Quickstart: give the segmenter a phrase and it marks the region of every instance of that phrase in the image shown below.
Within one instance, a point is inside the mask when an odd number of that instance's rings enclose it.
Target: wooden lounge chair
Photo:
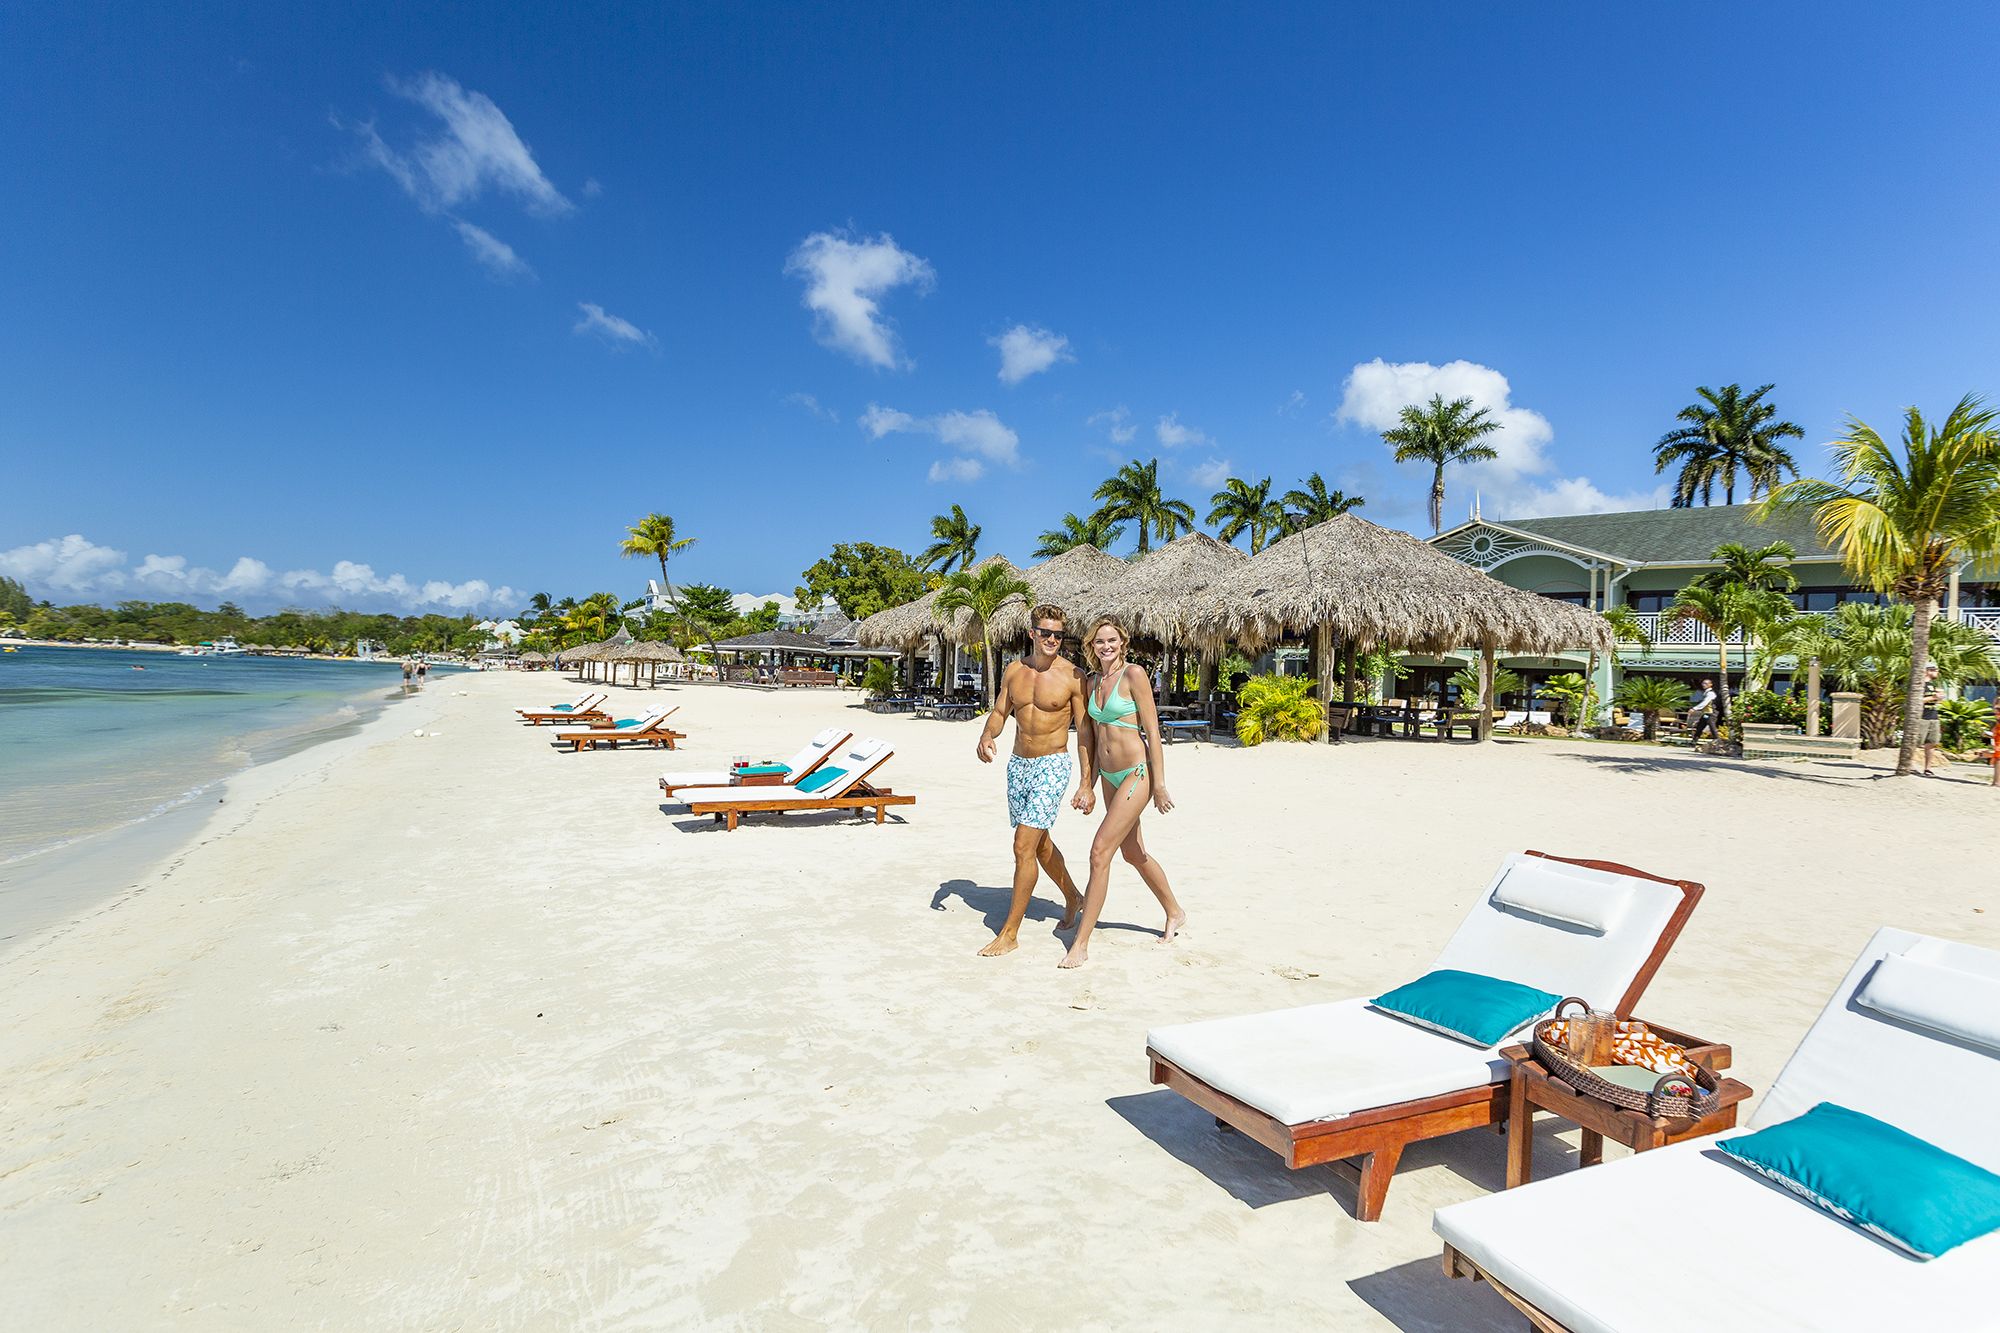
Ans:
[[[1153,1029],[1146,1038],[1153,1084],[1164,1085],[1280,1155],[1292,1170],[1357,1156],[1362,1160],[1357,1219],[1377,1220],[1400,1153],[1409,1143],[1506,1120],[1509,1065],[1496,1046],[1481,1048],[1422,1029],[1356,1000]],[[1534,851],[1510,856],[1435,962],[1434,969],[1456,969],[1517,981],[1629,1015],[1704,892],[1700,884],[1665,879],[1610,862],[1558,858]],[[1581,894],[1602,915],[1601,930],[1554,919],[1519,905],[1554,896]]]
[[[571,704],[555,706],[546,710],[517,710],[519,717],[531,725],[575,723],[580,722],[589,723],[599,720],[608,720],[608,715],[601,708],[608,695],[601,692],[585,694]]]
[[[594,726],[588,730],[557,733],[554,739],[557,745],[568,744],[574,753],[603,744],[616,748],[623,744],[637,744],[674,749],[677,741],[685,738],[685,734],[674,731],[666,725],[667,719],[678,710],[678,706],[650,711],[635,719],[622,720],[609,727]]]
[[[888,806],[915,804],[914,795],[899,795],[870,781],[893,754],[893,748],[881,740],[861,739],[852,742],[796,784],[686,789],[677,796],[694,814],[711,814],[733,832],[742,814],[755,811],[781,812],[852,809],[858,814],[873,808],[876,824],[884,823]]]
[[[787,764],[786,785],[792,785],[821,766],[853,738],[850,730],[835,726],[820,730]],[[661,791],[670,797],[685,789],[727,787],[731,785],[731,774],[724,770],[703,770],[664,773],[659,781]]]
[[[1993,1107],[2000,1104],[2000,1049],[1965,1038],[1965,1026],[1992,1031],[1992,1005],[1974,996],[2000,987],[2000,952],[1886,927],[1876,932],[1742,1130],[1693,1139],[1441,1209],[1433,1217],[1448,1275],[1487,1280],[1542,1333],[1629,1333],[1691,1325],[1715,1333],[2000,1329],[1993,1276],[2000,1271],[2000,1233],[1989,1233],[1923,1262],[1735,1164],[1714,1148],[1715,1139],[1769,1128],[1827,1101],[1876,1118],[1990,1171],[2000,1172],[2000,1140]],[[1701,1315],[1688,1320],[1672,1281],[1693,1282]],[[1874,979],[1891,974],[1898,1003],[1881,1009]],[[1650,1274],[1679,1275],[1665,1286],[1646,1280]]]

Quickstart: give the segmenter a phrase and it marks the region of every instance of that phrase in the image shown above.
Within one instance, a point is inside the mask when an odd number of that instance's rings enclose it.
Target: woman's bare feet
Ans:
[[[1002,934],[978,952],[979,957],[998,957],[1014,951],[1018,948],[1017,936]]]
[[[1080,967],[1087,959],[1087,951],[1082,945],[1072,946],[1057,966],[1061,969],[1074,969]]]
[[[1186,923],[1187,915],[1183,912],[1168,917],[1161,938],[1162,943],[1171,943]]]

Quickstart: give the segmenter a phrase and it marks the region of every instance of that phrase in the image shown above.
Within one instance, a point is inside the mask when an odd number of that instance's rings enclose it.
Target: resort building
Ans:
[[[1620,648],[1622,670],[1680,677],[1692,683],[1717,672],[1718,646],[1711,631],[1689,622],[1674,622],[1667,611],[1679,590],[1716,564],[1710,557],[1717,546],[1736,541],[1753,549],[1782,539],[1798,554],[1790,569],[1799,582],[1790,599],[1804,613],[1826,614],[1845,602],[1878,602],[1881,596],[1855,584],[1835,553],[1819,539],[1809,514],[1789,514],[1758,522],[1752,504],[1489,521],[1478,515],[1432,539],[1437,549],[1512,586],[1598,611],[1621,606],[1634,611],[1653,638],[1650,653],[1637,643]],[[1942,613],[1980,626],[2000,639],[2000,584],[1965,582],[1955,575]],[[1548,676],[1591,669],[1590,654],[1581,651],[1548,658],[1500,658],[1500,662],[1521,676],[1531,697]],[[1468,652],[1440,658],[1407,658],[1412,674],[1401,687],[1414,695],[1435,692],[1441,680],[1477,656]],[[1603,658],[1596,663],[1598,698],[1609,698],[1617,668]],[[1727,649],[1732,680],[1749,665],[1739,640]],[[1773,688],[1786,689],[1795,662],[1780,658]],[[1530,696],[1501,700],[1511,707],[1531,707]]]

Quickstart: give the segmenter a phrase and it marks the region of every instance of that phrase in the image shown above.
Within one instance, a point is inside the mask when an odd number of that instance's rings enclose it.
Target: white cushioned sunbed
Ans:
[[[814,791],[803,791],[795,784],[753,786],[692,788],[680,791],[676,798],[688,804],[708,806],[768,802],[795,798],[801,802],[829,801],[843,796],[893,755],[893,749],[883,740],[864,739],[852,741],[819,768],[839,767],[841,775]]]
[[[1429,1032],[1356,1000],[1155,1028],[1146,1035],[1155,1083],[1164,1083],[1280,1153],[1293,1168],[1360,1154],[1367,1156],[1358,1216],[1372,1221],[1403,1143],[1492,1122],[1506,1066],[1496,1046],[1478,1047]],[[1579,996],[1598,1008],[1629,1012],[1698,900],[1701,886],[1651,877],[1639,872],[1525,853],[1509,856],[1429,970],[1455,969],[1527,984],[1563,996]],[[1407,1120],[1397,1114],[1405,1103],[1451,1102],[1411,1107]],[[1354,1134],[1343,1136],[1341,1121],[1352,1117]]]
[[[836,726],[826,728],[815,735],[787,764],[787,771],[795,780],[817,766],[820,760],[851,739],[852,732]],[[660,782],[661,788],[669,793],[686,788],[728,787],[731,773],[722,769],[663,773]]]
[[[1432,1224],[1455,1257],[1572,1333],[1898,1333],[1902,1330],[2000,1331],[2000,1233],[1973,1240],[1929,1261],[1918,1261],[1731,1162],[1712,1145],[1722,1135],[1685,1142],[1443,1209]],[[1753,1132],[1831,1101],[1888,1122],[1991,1171],[2000,1166],[2000,1053],[1880,1014],[1856,998],[1883,958],[1897,955],[2000,980],[2000,953],[1886,928],[1877,931],[1742,1132]],[[1663,1281],[1637,1280],[1640,1264]]]

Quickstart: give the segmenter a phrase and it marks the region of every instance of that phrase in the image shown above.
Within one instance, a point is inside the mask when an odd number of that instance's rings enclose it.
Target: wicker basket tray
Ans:
[[[1711,1069],[1690,1060],[1694,1075],[1671,1073],[1661,1074],[1651,1090],[1637,1090],[1608,1081],[1575,1060],[1561,1043],[1551,1038],[1550,1029],[1563,1018],[1564,1010],[1573,1003],[1588,1011],[1588,1004],[1572,996],[1557,1006],[1554,1017],[1535,1024],[1530,1045],[1535,1059],[1547,1070],[1582,1095],[1646,1115],[1662,1119],[1692,1121],[1714,1114],[1720,1107],[1720,1079]]]

